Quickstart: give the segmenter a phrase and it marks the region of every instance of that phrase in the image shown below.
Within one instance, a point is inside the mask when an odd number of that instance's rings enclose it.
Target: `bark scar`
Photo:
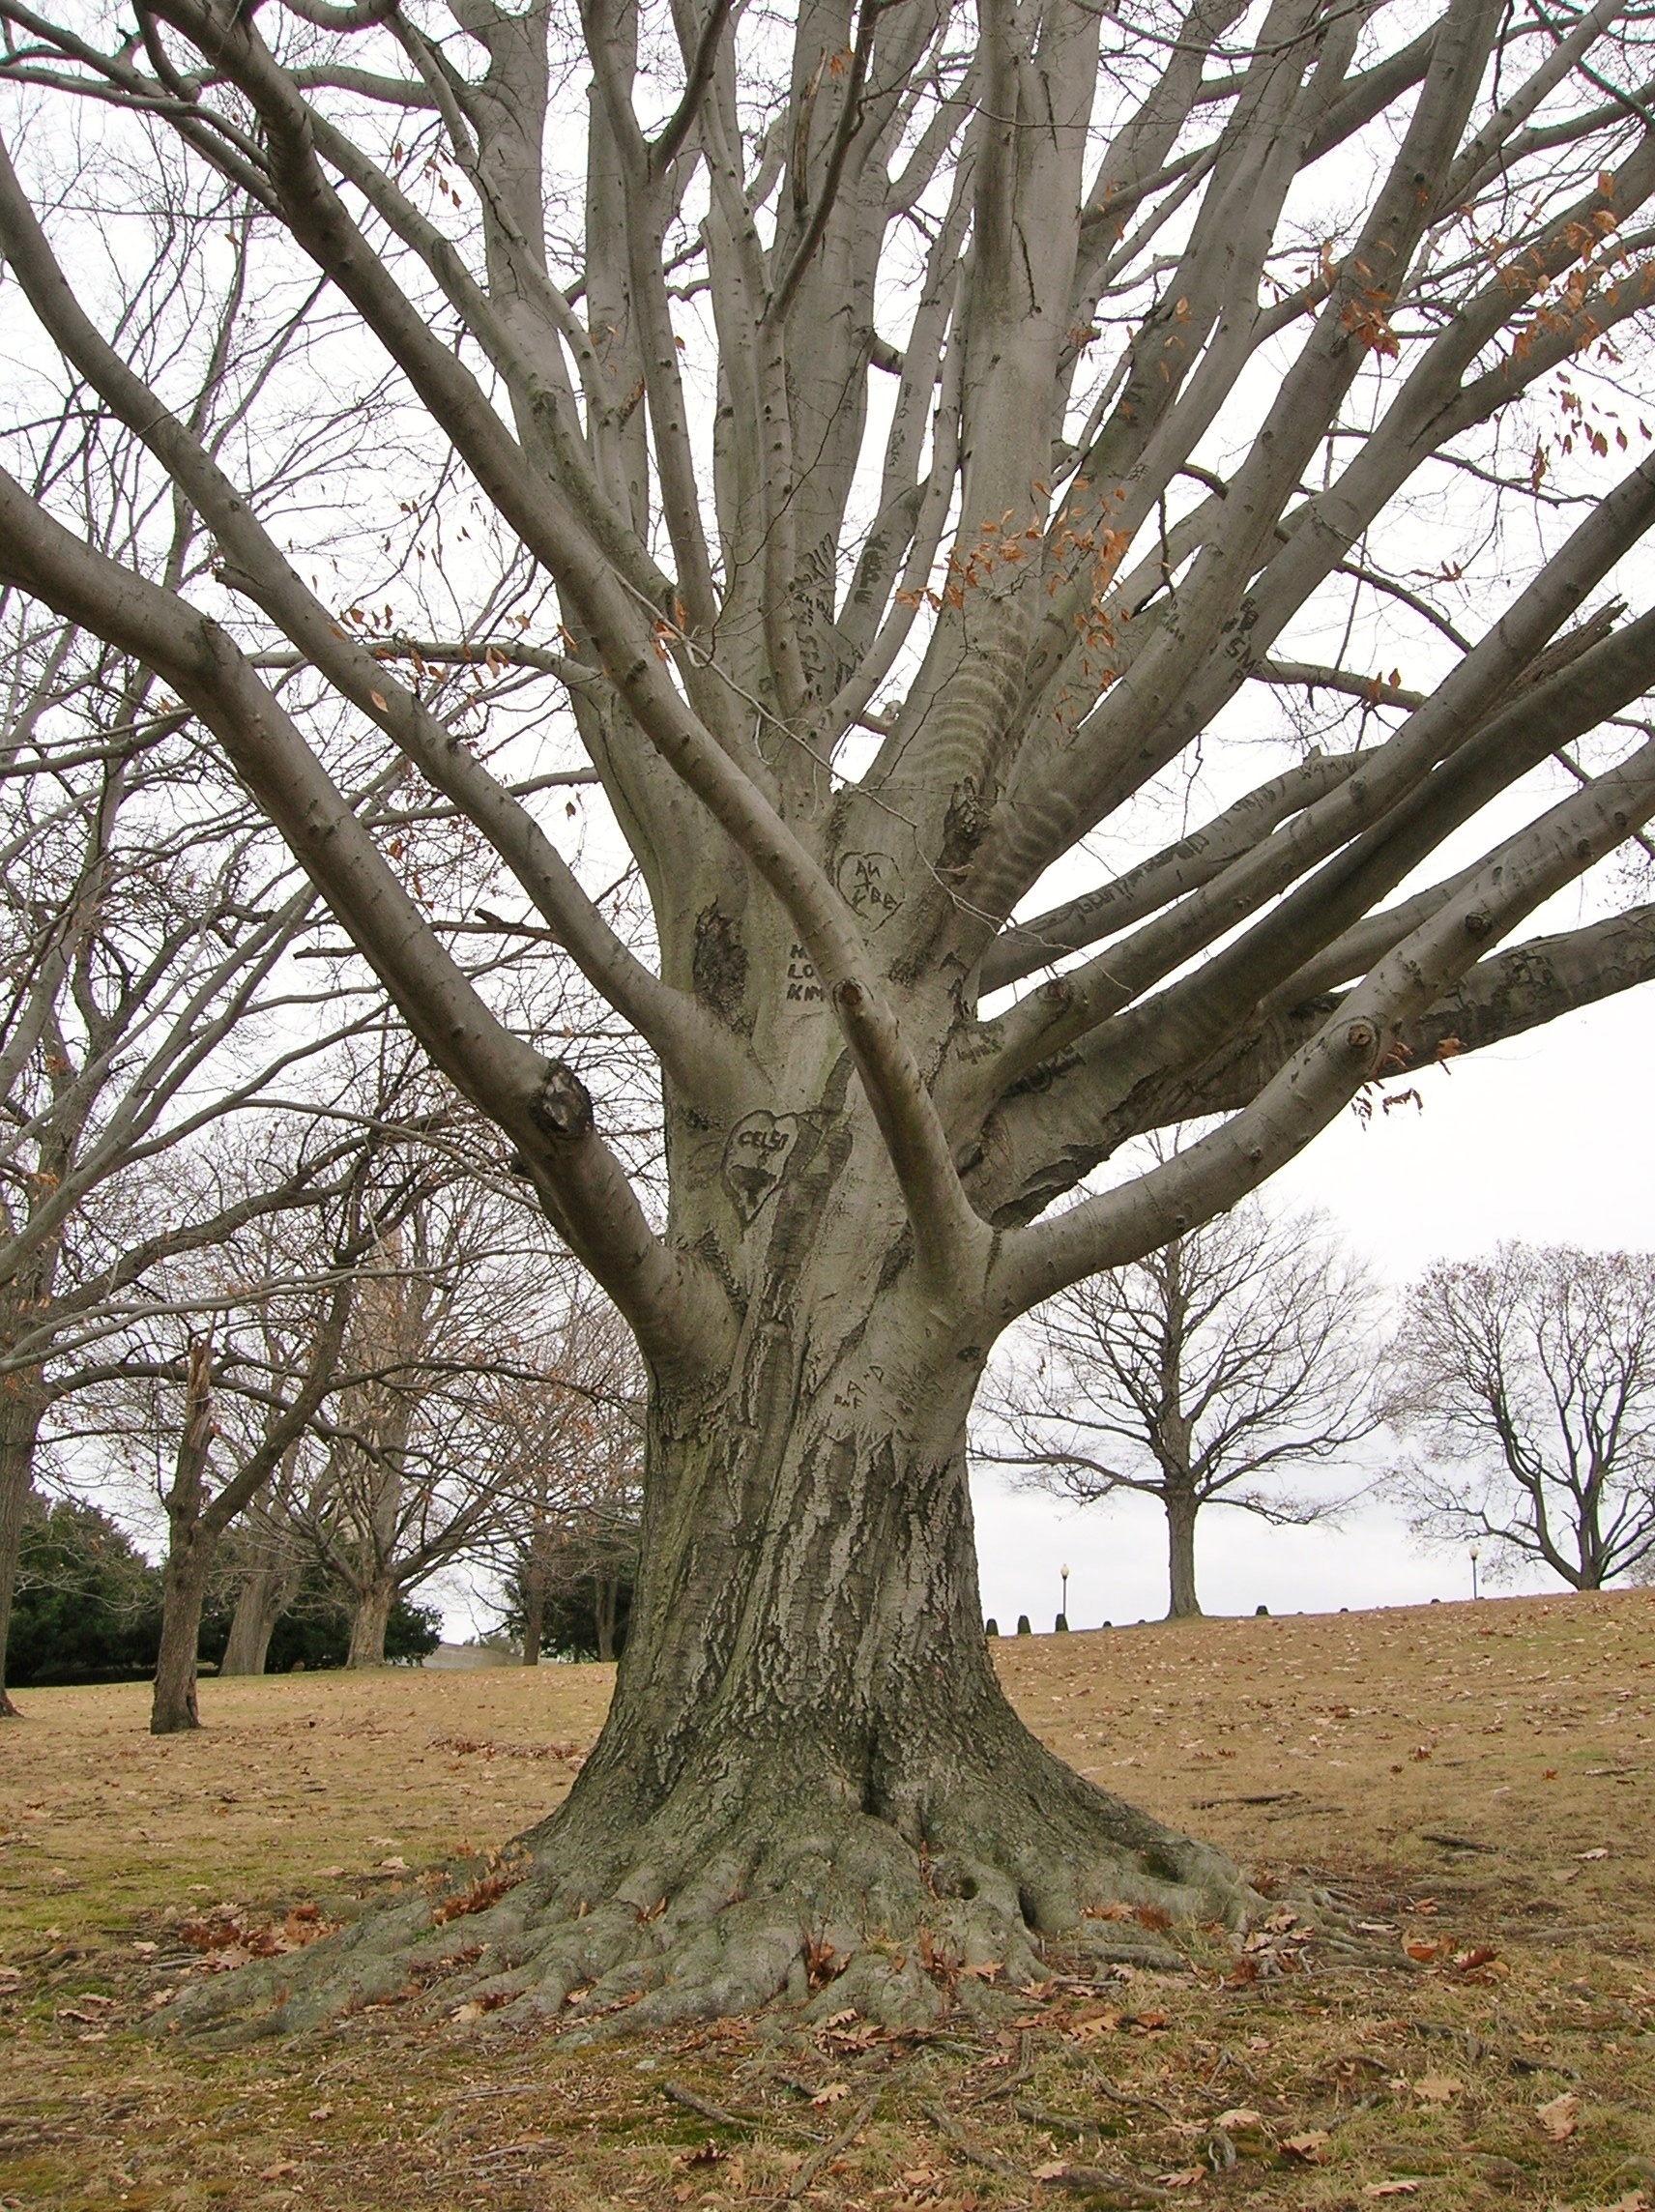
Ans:
[[[590,1135],[595,1123],[592,1096],[567,1063],[552,1061],[531,1103],[531,1115],[537,1126],[556,1144],[571,1145]]]

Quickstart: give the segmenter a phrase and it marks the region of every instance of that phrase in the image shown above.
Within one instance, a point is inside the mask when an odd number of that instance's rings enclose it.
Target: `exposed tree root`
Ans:
[[[600,1794],[573,1798],[547,1826],[521,1840],[520,1879],[478,1881],[476,1866],[450,1869],[445,1885],[378,1906],[334,1938],[183,1991],[156,2025],[242,2035],[299,2031],[350,2009],[401,2000],[465,2024],[543,2023],[577,2040],[756,2011],[782,1998],[807,2023],[848,2011],[895,2032],[932,2025],[953,1994],[978,2011],[1048,1980],[1055,1945],[1069,1972],[1102,1971],[1115,1962],[1174,1968],[1185,1963],[1168,1936],[1178,1924],[1237,1929],[1267,1907],[1222,1854],[1154,1823],[1048,1761],[1039,1802],[980,1773],[949,1798],[916,1845],[891,1822],[857,1809],[836,1787],[743,1793],[740,1813],[720,1823],[674,1821],[672,1800],[622,1843]]]

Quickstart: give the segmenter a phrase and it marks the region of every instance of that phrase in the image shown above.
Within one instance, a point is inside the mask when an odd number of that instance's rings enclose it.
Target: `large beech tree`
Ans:
[[[1386,1072],[1508,1036],[1655,972],[1655,911],[1637,906],[1537,937],[1524,925],[1655,812],[1655,741],[1614,719],[1655,681],[1655,621],[1627,561],[1655,518],[1655,461],[1615,477],[1612,442],[1637,435],[1655,189],[1650,35],[1639,12],[1199,0],[1186,12],[1072,0],[800,0],[789,16],[711,0],[513,12],[471,0],[142,0],[136,37],[0,0],[16,100],[0,193],[6,272],[76,378],[137,435],[218,546],[218,585],[187,595],[90,546],[15,480],[0,481],[0,572],[146,664],[216,738],[435,1061],[506,1132],[553,1222],[636,1330],[652,1386],[641,1574],[610,1718],[565,1808],[531,1839],[528,1876],[488,1913],[432,1925],[420,1899],[289,1965],[280,2023],[406,1980],[409,1949],[529,2011],[658,2022],[807,1994],[811,1962],[850,1963],[818,2003],[913,2019],[940,2001],[917,1961],[951,1952],[1032,1971],[1031,1940],[1109,1900],[1239,1919],[1250,1895],[1226,1860],[1086,1784],[1037,1745],[1002,1697],[981,1636],[963,1446],[968,1406],[996,1335],[1039,1299],[1229,1208]],[[308,543],[321,512],[264,512],[255,474],[208,451],[130,364],[77,256],[49,163],[96,104],[109,131],[167,132],[246,194],[259,273],[321,272],[404,395],[411,481],[346,476],[330,498],[385,524],[387,576],[437,478],[460,638],[405,633],[395,593],[331,605]],[[456,965],[406,856],[345,800],[329,764],[343,733],[379,742],[505,861],[540,929],[658,1061],[668,1196],[646,1206],[583,1081]],[[456,650],[566,712],[649,895],[659,960],[643,959],[553,843],[554,802],[507,785],[432,694]],[[1088,1196],[1082,1181],[1129,1136],[1207,1114],[1220,1124],[1174,1158]],[[1124,869],[1176,793],[1211,796],[1212,819]],[[476,579],[497,558],[523,578],[521,615]],[[1329,742],[1258,747],[1302,725]]]

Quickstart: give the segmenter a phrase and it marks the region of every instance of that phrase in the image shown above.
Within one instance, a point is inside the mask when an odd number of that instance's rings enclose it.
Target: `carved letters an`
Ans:
[[[905,894],[901,867],[892,855],[876,851],[847,852],[840,859],[836,873],[837,888],[869,934],[881,927],[900,908]]]

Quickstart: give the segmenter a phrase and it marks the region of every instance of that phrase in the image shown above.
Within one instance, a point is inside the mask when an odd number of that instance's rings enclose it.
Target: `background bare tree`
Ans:
[[[344,1356],[345,1374],[326,1432],[329,1450],[308,1495],[288,1506],[288,1528],[351,1597],[350,1667],[384,1665],[386,1628],[394,1604],[462,1557],[488,1545],[511,1514],[521,1446],[512,1395],[524,1382],[538,1382],[532,1349],[552,1275],[543,1222],[508,1188],[452,1166],[415,1195],[378,1243],[354,1307]]]
[[[828,2001],[913,2023],[937,2008],[917,1939],[1041,1973],[1031,1939],[1111,1899],[1205,1918],[1252,1909],[1234,1866],[1070,1774],[1010,1713],[983,1649],[964,1457],[969,1405],[996,1337],[1039,1301],[1201,1226],[1264,1181],[1371,1083],[1537,1025],[1655,973],[1655,911],[1595,888],[1587,914],[1536,918],[1655,813],[1655,740],[1627,713],[1655,678],[1655,621],[1637,554],[1655,516],[1655,463],[1618,457],[1649,412],[1652,32],[1617,0],[1560,20],[1469,0],[1432,13],[1308,0],[1193,0],[1177,18],[1071,0],[812,0],[788,21],[715,0],[551,8],[157,0],[138,42],[2,0],[19,163],[0,162],[9,311],[138,437],[217,543],[215,575],[187,589],[89,540],[73,506],[16,469],[0,480],[0,575],[153,671],[232,762],[439,1067],[505,1132],[550,1220],[633,1326],[651,1375],[649,1459],[638,1600],[604,1735],[537,1851],[535,1907],[407,1940],[425,1957],[488,1941],[495,1992],[529,2012],[637,1995],[637,2025],[806,1993],[806,1928],[851,1962]],[[369,438],[308,513],[260,495],[257,459],[293,399],[272,385],[235,454],[203,444],[161,368],[133,361],[86,234],[119,221],[120,190],[86,155],[99,134],[116,154],[160,143],[244,208],[259,294],[326,277],[351,328],[296,403],[333,410],[390,376],[401,465]],[[650,1124],[488,969],[514,944],[576,969],[659,1066],[661,1112]],[[458,914],[433,899],[421,852],[366,800],[373,761],[410,804],[497,857],[513,888]],[[281,1966],[291,2025],[408,1971],[380,1922]],[[1209,1114],[1225,1118],[1184,1152],[1058,1208],[1127,1138]],[[568,856],[550,776],[598,775],[593,839]],[[614,925],[624,840],[654,927],[652,958]],[[510,685],[508,713],[459,716],[450,684],[468,656],[479,698]],[[256,1976],[200,1994],[203,2011],[267,1988]]]
[[[298,1485],[300,1457],[309,1440],[302,1439],[289,1450],[262,1494],[251,1502],[238,1532],[230,1622],[219,1669],[220,1675],[261,1675],[266,1670],[272,1640],[279,1620],[297,1597],[303,1585],[306,1552],[288,1525],[288,1503]]]
[[[171,1253],[199,1248],[235,1230],[249,1208],[185,1219],[144,1200],[166,1152],[295,1073],[305,1059],[372,1014],[378,994],[334,988],[325,1020],[287,957],[316,917],[314,894],[262,817],[150,670],[8,587],[0,593],[0,788],[5,829],[0,847],[0,1713],[11,1713],[2,1668],[17,1533],[43,1418],[75,1380],[59,1353],[67,1335],[85,1337]],[[287,312],[255,318],[247,303],[248,237],[219,185],[193,196],[176,174],[159,205],[148,184],[129,207],[129,227],[150,227],[149,253],[114,259],[110,274],[125,342],[135,363],[183,375],[184,418],[209,451],[235,452],[248,404],[299,342],[315,287]],[[198,587],[213,558],[193,511],[150,464],[140,441],[73,385],[17,370],[15,447],[26,454],[33,485],[74,512],[89,540],[119,560],[145,561],[170,589]],[[267,449],[259,480],[265,498],[293,498],[329,449],[327,425],[310,422]],[[218,282],[201,293],[215,224],[232,235]],[[196,309],[180,363],[180,310]]]
[[[161,1496],[169,1536],[163,1574],[163,1617],[152,1709],[151,1733],[170,1733],[199,1727],[196,1672],[202,1611],[218,1548],[225,1534],[293,1459],[328,1397],[342,1383],[339,1368],[354,1305],[380,1288],[372,1263],[420,1198],[426,1172],[423,1163],[398,1150],[384,1119],[376,1118],[358,1147],[335,1207],[316,1206],[307,1217],[267,1223],[213,1253],[218,1270],[250,1261],[256,1291],[248,1302],[252,1340],[234,1360],[235,1399],[257,1410],[248,1434],[234,1444],[220,1411],[226,1397],[215,1374],[215,1329],[191,1337],[183,1363],[183,1406],[171,1479]],[[298,1251],[294,1228],[309,1230],[310,1252]]]
[[[1539,1561],[1575,1589],[1596,1589],[1619,1576],[1639,1576],[1655,1558],[1655,1254],[1589,1253],[1570,1246],[1534,1247],[1513,1242],[1479,1262],[1436,1264],[1411,1290],[1384,1372],[1384,1415],[1417,1452],[1389,1477],[1417,1533],[1435,1543],[1487,1546],[1493,1575]]]
[[[1376,1425],[1368,1402],[1376,1343],[1377,1295],[1360,1266],[1338,1249],[1325,1217],[1276,1214],[1256,1199],[1168,1243],[1137,1264],[1071,1287],[1039,1310],[986,1401],[973,1453],[1059,1496],[1092,1504],[1126,1492],[1154,1497],[1166,1513],[1171,1618],[1198,1615],[1195,1545],[1198,1515],[1208,1504],[1228,1505],[1280,1524],[1304,1525],[1334,1511],[1351,1493],[1348,1468],[1333,1498],[1291,1487],[1334,1461]]]
[[[507,1625],[520,1638],[524,1665],[539,1664],[548,1618],[567,1622],[577,1605],[591,1609],[591,1648],[601,1661],[614,1658],[621,1593],[633,1584],[640,1539],[645,1421],[643,1379],[630,1334],[606,1299],[578,1284],[539,1354],[539,1372],[501,1382],[499,1416],[508,1441],[510,1511],[495,1559],[505,1586]]]
[[[164,1517],[163,1612],[151,1721],[152,1733],[197,1728],[196,1666],[203,1609],[223,1537],[295,1453],[334,1384],[358,1270],[407,1200],[409,1178],[382,1165],[394,1147],[388,1121],[369,1113],[341,1146],[335,1120],[267,1113],[212,1124],[202,1148],[169,1156],[168,1190],[184,1219],[215,1229],[214,1241],[176,1240],[151,1253],[137,1308],[117,1330],[108,1312],[51,1381],[47,1437],[54,1456],[86,1481],[98,1471],[152,1490]]]

